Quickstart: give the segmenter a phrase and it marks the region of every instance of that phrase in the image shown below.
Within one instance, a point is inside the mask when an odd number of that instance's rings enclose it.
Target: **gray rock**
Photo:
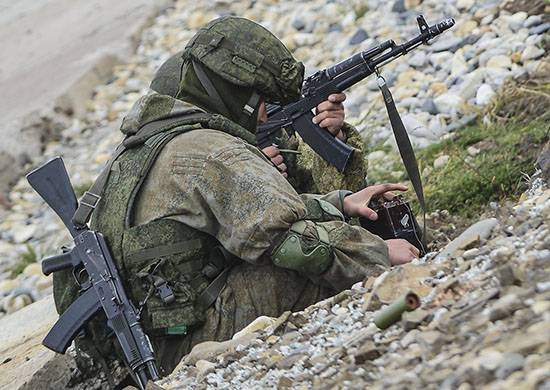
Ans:
[[[423,105],[422,103],[421,110],[423,111],[433,115],[438,114],[439,112],[436,105],[435,104],[434,100],[430,98],[426,99],[425,99]]]
[[[490,85],[486,84],[482,84],[479,88],[476,94],[476,104],[482,106],[483,106],[489,103],[491,99],[495,96],[495,92]]]
[[[341,32],[343,29],[342,25],[339,23],[334,23],[330,25],[328,29],[328,32]]]
[[[542,34],[549,30],[550,28],[550,22],[549,22],[530,28],[529,30],[529,34],[531,35],[535,35]]]
[[[52,389],[66,388],[72,368],[71,359],[68,355],[60,355],[44,348],[41,344],[42,340],[58,318],[52,296],[50,296],[1,319],[0,324],[2,331],[2,342],[0,346],[0,355],[2,359],[0,367],[0,388],[7,389]]]
[[[446,165],[450,159],[450,156],[446,155],[442,155],[442,156],[437,157],[434,161],[433,165],[434,169],[440,169]]]
[[[521,61],[524,62],[530,60],[536,59],[541,57],[545,54],[545,50],[541,48],[539,48],[535,46],[527,46],[522,53],[521,57]]]
[[[381,355],[380,348],[376,346],[373,342],[369,340],[364,344],[360,347],[354,355],[356,364],[362,364],[368,361],[373,360],[377,358]]]
[[[362,28],[358,30],[357,30],[354,35],[350,38],[349,43],[349,45],[356,45],[364,41],[369,37],[367,32],[363,29]]]
[[[463,44],[463,38],[457,37],[452,37],[448,38],[442,39],[435,43],[430,47],[433,52],[442,52],[447,51],[454,52],[460,48]]]
[[[407,9],[405,5],[405,0],[396,0],[393,5],[391,11],[397,13],[403,13],[407,11]]]
[[[482,83],[485,76],[485,69],[480,68],[466,75],[458,86],[457,92],[464,100],[468,100],[476,95],[477,90]]]
[[[505,353],[499,366],[496,372],[496,377],[500,379],[504,379],[508,377],[512,373],[523,368],[525,363],[525,358],[521,354],[517,353]]]
[[[440,252],[439,257],[443,258],[448,257],[455,256],[459,250],[466,249],[473,244],[488,238],[494,229],[498,226],[499,222],[496,218],[490,218],[478,222],[474,224],[467,229],[460,235],[452,241]]]
[[[458,95],[451,93],[445,93],[433,99],[438,111],[438,112],[448,114],[455,114],[462,109],[460,108],[464,103],[464,99]]]
[[[411,57],[410,58],[408,62],[410,66],[417,67],[422,67],[426,64],[427,57],[426,53],[424,51],[420,51],[416,53]]]
[[[536,26],[541,24],[543,21],[542,15],[531,15],[524,21],[523,26],[523,27],[528,28]]]
[[[292,23],[292,27],[299,31],[303,30],[306,26],[303,20],[302,20],[298,18],[294,19]]]

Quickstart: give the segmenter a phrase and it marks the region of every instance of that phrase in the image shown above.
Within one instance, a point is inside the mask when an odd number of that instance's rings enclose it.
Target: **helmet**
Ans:
[[[245,18],[230,16],[225,16],[212,21],[198,31],[189,43],[182,55],[183,60],[190,60],[201,64],[230,83],[240,86],[252,88],[263,97],[266,101],[287,104],[299,99],[303,80],[304,68],[302,63],[295,60],[292,55],[282,42],[266,29],[258,24]]]

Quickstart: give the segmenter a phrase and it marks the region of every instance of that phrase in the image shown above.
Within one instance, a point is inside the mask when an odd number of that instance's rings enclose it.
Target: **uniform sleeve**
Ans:
[[[301,153],[298,158],[297,163],[300,170],[308,171],[311,177],[312,189],[304,192],[327,193],[339,189],[344,189],[356,192],[364,188],[367,171],[367,162],[364,152],[366,148],[363,139],[355,128],[349,124],[345,123],[342,129],[347,137],[346,143],[356,149],[351,158],[344,172],[340,172],[314,152],[310,147],[301,140],[298,149]]]
[[[303,219],[312,224],[316,222],[306,220],[308,211],[304,200],[256,148],[228,135],[216,131],[198,130],[177,137],[164,148],[149,174],[139,203],[138,216],[141,222],[158,218],[170,218],[212,235],[231,253],[250,263],[269,262],[271,253],[286,239],[292,224]],[[330,239],[335,250],[335,259],[325,276],[330,279],[343,277],[347,281],[352,273],[359,280],[368,274],[367,270],[372,264],[384,263],[385,243],[365,230],[340,221],[323,222],[331,232]]]

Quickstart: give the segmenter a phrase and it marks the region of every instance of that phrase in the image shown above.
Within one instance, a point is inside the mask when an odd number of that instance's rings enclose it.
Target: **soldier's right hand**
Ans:
[[[262,149],[262,151],[271,161],[286,179],[287,175],[288,177],[287,171],[287,167],[285,163],[284,164],[284,159],[279,150],[275,145],[273,145]]]
[[[414,246],[407,241],[403,239],[390,239],[385,241],[388,247],[389,257],[390,262],[392,266],[405,264],[411,262],[414,258],[418,258],[421,252]]]

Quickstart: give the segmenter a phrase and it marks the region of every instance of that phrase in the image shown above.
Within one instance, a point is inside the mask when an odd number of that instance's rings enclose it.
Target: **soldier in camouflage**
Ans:
[[[418,255],[418,249],[403,240],[383,240],[360,227],[347,223],[348,218],[361,215],[375,220],[377,214],[366,206],[372,197],[392,195],[388,191],[407,190],[403,185],[388,184],[369,187],[357,192],[337,190],[324,195],[299,194],[280,171],[285,171],[276,152],[269,158],[254,146],[256,125],[266,120],[265,102],[288,103],[299,98],[304,69],[277,38],[258,24],[239,17],[224,17],[211,22],[199,31],[180,55],[167,64],[175,72],[162,72],[152,85],[153,91],[142,97],[124,119],[121,130],[125,135],[125,151],[116,156],[102,197],[93,215],[92,227],[105,235],[131,298],[142,311],[142,323],[151,337],[162,374],[167,374],[195,344],[208,340],[226,340],[260,315],[277,316],[288,310],[297,311],[338,292],[393,265],[405,263]],[[65,289],[54,287],[57,308],[62,312],[74,297]],[[319,120],[338,116],[323,111],[340,111],[341,95],[321,107]],[[337,134],[344,116],[324,123]]]

